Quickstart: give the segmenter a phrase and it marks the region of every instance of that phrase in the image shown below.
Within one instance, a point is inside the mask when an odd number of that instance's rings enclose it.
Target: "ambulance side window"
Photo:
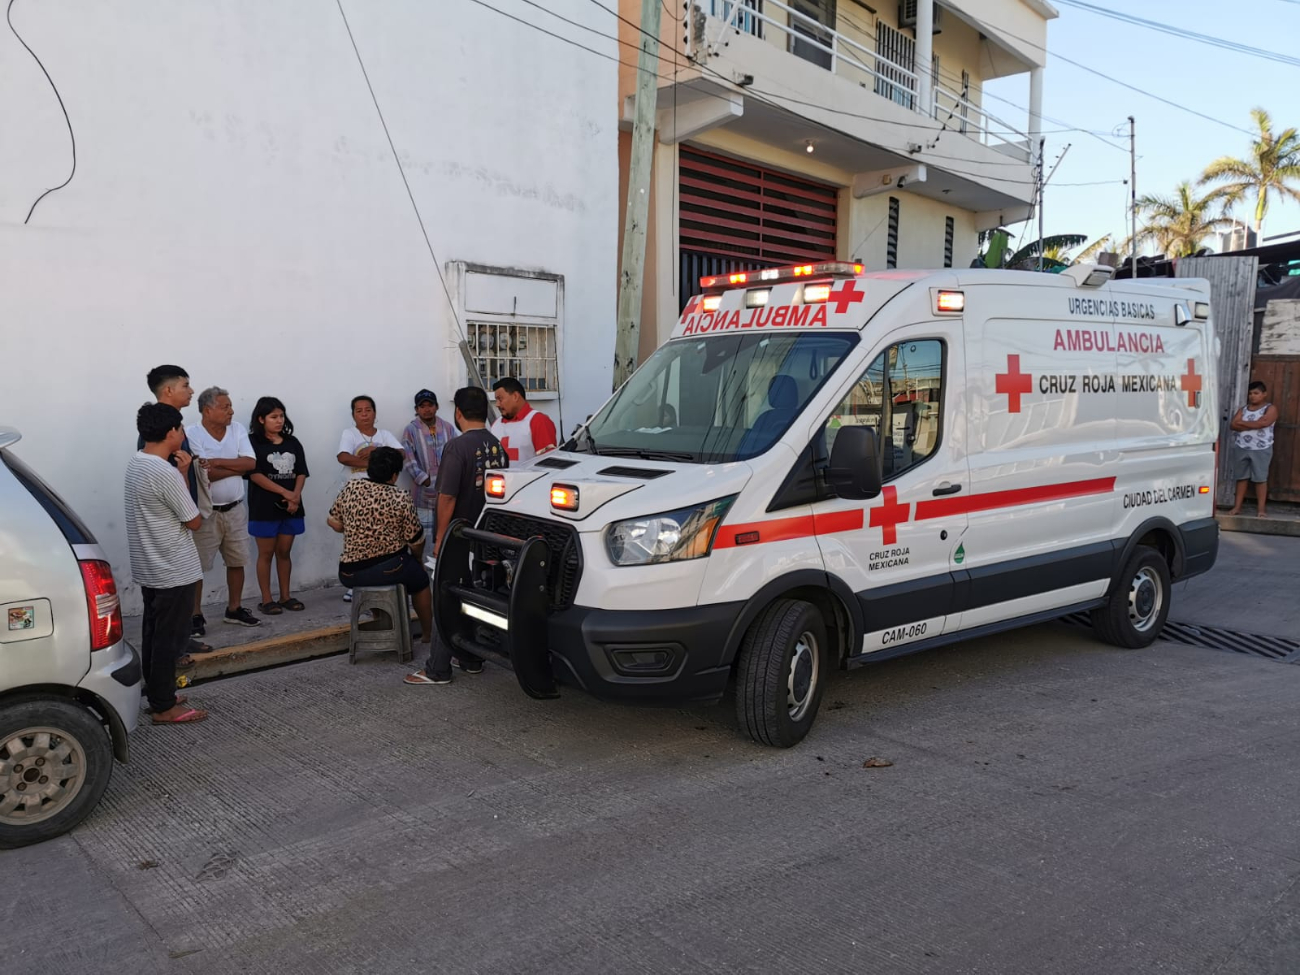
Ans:
[[[944,344],[938,340],[914,340],[891,346],[874,359],[832,413],[825,427],[826,454],[828,458],[838,429],[847,425],[868,426],[876,435],[882,458],[882,476],[887,480],[898,476],[933,455],[940,441],[944,362]]]

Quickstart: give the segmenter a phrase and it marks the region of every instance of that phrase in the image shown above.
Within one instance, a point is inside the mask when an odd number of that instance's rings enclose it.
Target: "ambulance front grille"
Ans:
[[[567,609],[572,605],[582,573],[581,547],[577,532],[572,526],[561,522],[532,518],[488,508],[479,527],[486,531],[521,539],[540,537],[547,542],[552,556],[548,570],[548,591],[551,611]],[[479,558],[498,560],[504,555],[493,546],[479,545],[476,553]]]

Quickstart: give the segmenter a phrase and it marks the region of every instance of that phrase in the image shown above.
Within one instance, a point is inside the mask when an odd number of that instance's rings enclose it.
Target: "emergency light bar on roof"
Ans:
[[[815,263],[710,276],[700,278],[700,287],[706,291],[724,291],[730,288],[750,284],[773,284],[807,278],[855,276],[863,272],[864,267],[861,263],[839,262]]]

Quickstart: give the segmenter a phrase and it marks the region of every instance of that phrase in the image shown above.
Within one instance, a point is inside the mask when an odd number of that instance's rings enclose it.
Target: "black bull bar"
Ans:
[[[521,539],[476,529],[463,519],[452,522],[445,533],[435,565],[433,584],[433,615],[438,634],[453,648],[480,656],[508,660],[522,689],[531,697],[543,699],[559,697],[550,658],[548,616],[549,611],[548,568],[553,554],[543,537]],[[498,561],[474,559],[475,541],[515,556]]]

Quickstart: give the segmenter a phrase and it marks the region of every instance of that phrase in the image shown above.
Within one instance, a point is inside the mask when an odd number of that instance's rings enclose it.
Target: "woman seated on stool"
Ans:
[[[347,481],[330,510],[326,522],[345,537],[339,568],[339,582],[348,588],[403,585],[411,598],[421,625],[421,643],[429,644],[432,637],[431,595],[429,578],[421,559],[424,543],[424,531],[409,493],[395,485],[405,461],[402,451],[389,447],[376,447],[368,455],[367,478]],[[406,621],[393,621],[398,626]]]

